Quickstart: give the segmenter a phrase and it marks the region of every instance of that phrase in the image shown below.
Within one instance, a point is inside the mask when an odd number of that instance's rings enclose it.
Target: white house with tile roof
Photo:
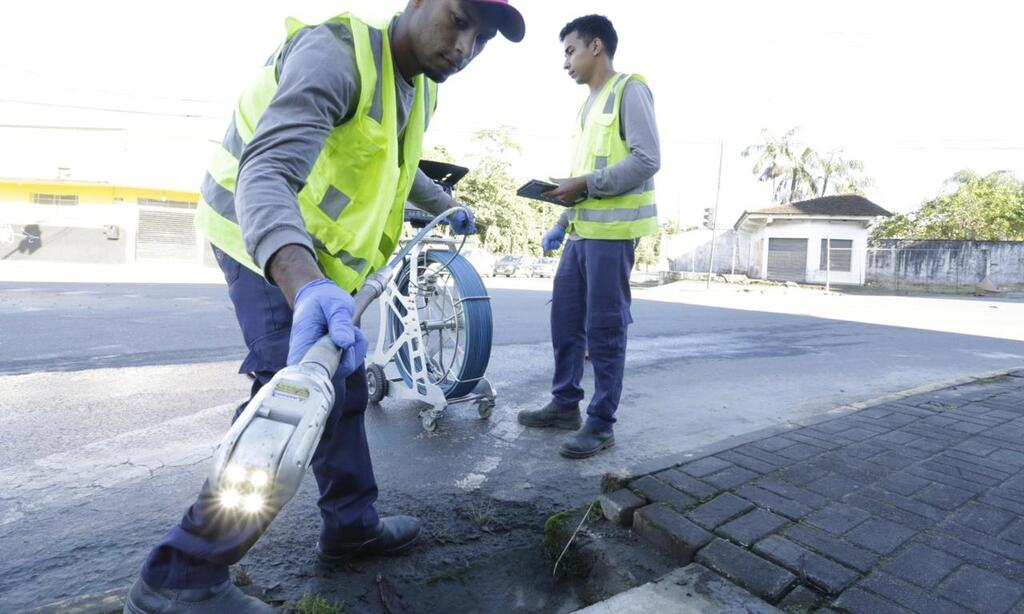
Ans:
[[[750,277],[770,280],[822,284],[828,281],[834,284],[860,285],[864,283],[869,227],[892,213],[861,196],[840,194],[769,208],[744,211],[733,227],[736,239],[736,259],[741,265],[736,272],[744,272]]]

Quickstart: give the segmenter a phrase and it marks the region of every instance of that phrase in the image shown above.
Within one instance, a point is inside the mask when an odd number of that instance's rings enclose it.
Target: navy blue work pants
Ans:
[[[627,329],[632,320],[630,312],[631,297],[629,279],[634,262],[635,241],[631,240],[608,240],[581,239],[567,241],[554,279],[551,315],[551,334],[555,363],[552,391],[554,401],[561,405],[575,405],[583,399],[584,392],[580,385],[584,367],[584,354],[588,348],[595,379],[595,390],[587,411],[587,427],[596,430],[610,430],[615,422],[615,414],[621,395],[627,340]]]
[[[364,424],[364,413],[367,403],[367,387],[364,368],[360,367],[349,378],[334,378],[336,401],[311,464],[319,489],[318,504],[322,518],[320,539],[325,544],[359,541],[372,536],[380,520],[374,506],[378,491],[372,468]],[[261,536],[273,519],[273,514],[245,515],[224,513],[208,483],[204,483],[198,498],[187,511],[179,524],[166,534],[152,550],[142,570],[142,577],[150,586],[174,589],[209,587],[229,579],[228,566],[239,561]],[[286,364],[292,312],[281,291],[263,278],[215,248],[214,252],[226,278],[228,289],[249,352],[239,371],[255,375],[252,396]],[[244,404],[237,409],[233,419],[238,419]]]

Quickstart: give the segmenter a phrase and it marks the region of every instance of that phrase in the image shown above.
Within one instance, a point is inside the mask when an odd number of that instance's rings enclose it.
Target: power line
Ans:
[[[8,128],[19,129],[54,130],[83,131],[106,132],[129,132],[128,128],[118,128],[91,126],[68,126],[36,124],[11,124],[5,123],[0,125],[0,129]]]
[[[979,146],[934,146],[886,145],[859,146],[842,146],[843,151],[873,151],[886,150],[909,151],[1024,151],[1024,146],[989,146],[985,147]]]
[[[228,122],[229,116],[181,112],[165,112],[48,102],[6,98],[0,98],[0,102],[33,106],[159,117],[214,120]],[[1024,145],[990,145],[986,146],[972,145],[922,145],[874,143],[876,144],[862,144],[842,145],[837,148],[847,152],[854,151],[1024,151]],[[516,131],[514,136],[545,139],[568,140],[572,137],[561,134]],[[719,141],[691,141],[662,138],[661,142],[666,145],[701,146],[717,146]],[[465,129],[439,128],[435,127],[428,130],[432,134],[439,135],[448,134],[475,135],[479,130]],[[944,142],[955,143],[999,143],[1000,139],[951,139]],[[7,124],[2,127],[21,127],[64,128],[60,126],[36,126]],[[185,101],[189,100],[168,98],[162,100]]]
[[[227,116],[214,116],[195,113],[164,113],[157,111],[139,111],[133,108],[115,108],[108,106],[90,106],[82,104],[71,104],[55,102],[42,102],[38,100],[20,100],[13,98],[0,98],[0,102],[9,102],[15,104],[26,104],[30,106],[46,106],[56,108],[73,108],[79,111],[97,111],[103,113],[118,113],[128,115],[135,115],[171,118],[182,118],[190,120],[216,120],[224,122],[228,120]]]
[[[183,98],[179,97],[146,95],[130,92],[91,88],[73,87],[62,85],[60,89],[73,92],[88,92],[113,96],[117,96],[145,100],[157,100],[171,102],[182,102],[202,104],[209,104],[223,106],[229,106],[230,102],[192,98]],[[52,76],[47,75],[28,69],[10,64],[0,64],[0,68],[5,68],[20,72],[44,80],[54,80]]]

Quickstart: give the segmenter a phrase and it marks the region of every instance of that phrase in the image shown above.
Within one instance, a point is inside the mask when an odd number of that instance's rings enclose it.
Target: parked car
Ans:
[[[491,276],[495,265],[495,260],[494,256],[484,249],[476,247],[468,247],[461,250],[461,255],[471,263],[481,277],[487,277]]]
[[[558,260],[555,258],[547,257],[537,258],[531,265],[530,270],[530,277],[553,277],[557,268]]]
[[[513,277],[523,275],[530,276],[530,267],[532,260],[526,256],[520,255],[509,255],[501,258],[494,267],[494,277],[500,276]]]

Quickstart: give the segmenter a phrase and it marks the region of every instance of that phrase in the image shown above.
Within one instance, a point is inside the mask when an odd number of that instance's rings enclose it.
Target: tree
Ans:
[[[660,228],[658,233],[640,238],[635,250],[635,260],[638,265],[645,265],[646,268],[657,263],[661,253],[661,241],[664,230]]]
[[[873,185],[873,180],[863,174],[865,164],[858,160],[847,160],[843,158],[841,150],[829,153],[827,159],[819,156],[818,165],[822,180],[818,196],[828,195],[828,189],[832,188],[834,194],[852,194],[863,195],[864,189]]]
[[[474,211],[480,241],[484,248],[497,255],[516,254],[542,255],[540,241],[546,231],[553,226],[566,209],[560,206],[522,198],[515,195],[517,183],[510,173],[512,161],[521,151],[521,146],[512,139],[510,127],[501,127],[478,131],[471,140],[475,150],[464,160],[453,162],[463,164],[472,170],[456,185],[455,196]],[[637,247],[636,260],[639,264],[655,264],[660,256],[661,246],[660,238],[665,230],[660,230],[658,235],[645,238]],[[452,156],[442,147],[436,147],[424,153],[424,158],[452,162]]]
[[[545,231],[557,220],[562,208],[525,200],[515,195],[516,183],[510,172],[512,160],[521,153],[521,146],[513,140],[509,126],[478,131],[471,139],[474,149],[465,160],[456,161],[442,145],[425,152],[424,158],[464,164],[472,169],[456,187],[456,198],[473,209],[481,243],[486,249],[498,255],[511,254],[541,254],[540,239]]]
[[[876,242],[880,239],[887,238],[904,238],[909,239],[914,237],[916,233],[915,228],[915,221],[913,214],[909,215],[898,213],[885,219],[871,228],[870,242]]]
[[[662,234],[666,236],[671,236],[697,228],[696,226],[688,227],[681,227],[677,221],[668,221],[661,224]]]
[[[873,240],[888,238],[919,240],[1010,240],[1017,241],[1024,240],[1024,184],[1010,171],[998,171],[983,177],[971,170],[962,170],[946,181],[946,193],[927,201],[917,210],[911,213],[892,216],[874,228],[871,236]]]
[[[452,155],[444,145],[435,145],[424,150],[421,157],[424,160],[429,160],[453,164],[457,163]]]
[[[540,240],[543,234],[555,221],[560,213],[555,206],[530,202],[515,195],[516,183],[510,172],[512,161],[521,151],[521,146],[512,139],[509,126],[478,131],[472,139],[475,150],[464,163],[472,169],[456,187],[456,197],[473,209],[482,245],[494,254],[541,254]]]
[[[817,187],[812,170],[817,159],[816,154],[808,147],[799,148],[793,141],[798,129],[793,127],[777,140],[767,129],[762,130],[763,144],[748,146],[742,153],[743,157],[757,156],[752,172],[763,182],[771,182],[773,198],[773,202],[780,204],[802,200],[817,193]]]
[[[830,191],[835,194],[860,194],[872,181],[863,174],[864,164],[857,160],[846,160],[840,150],[823,156],[811,148],[796,142],[797,128],[793,127],[780,138],[776,138],[766,129],[762,131],[763,143],[749,146],[741,152],[743,157],[757,156],[752,171],[761,182],[771,182],[773,203],[784,204],[828,195]]]

